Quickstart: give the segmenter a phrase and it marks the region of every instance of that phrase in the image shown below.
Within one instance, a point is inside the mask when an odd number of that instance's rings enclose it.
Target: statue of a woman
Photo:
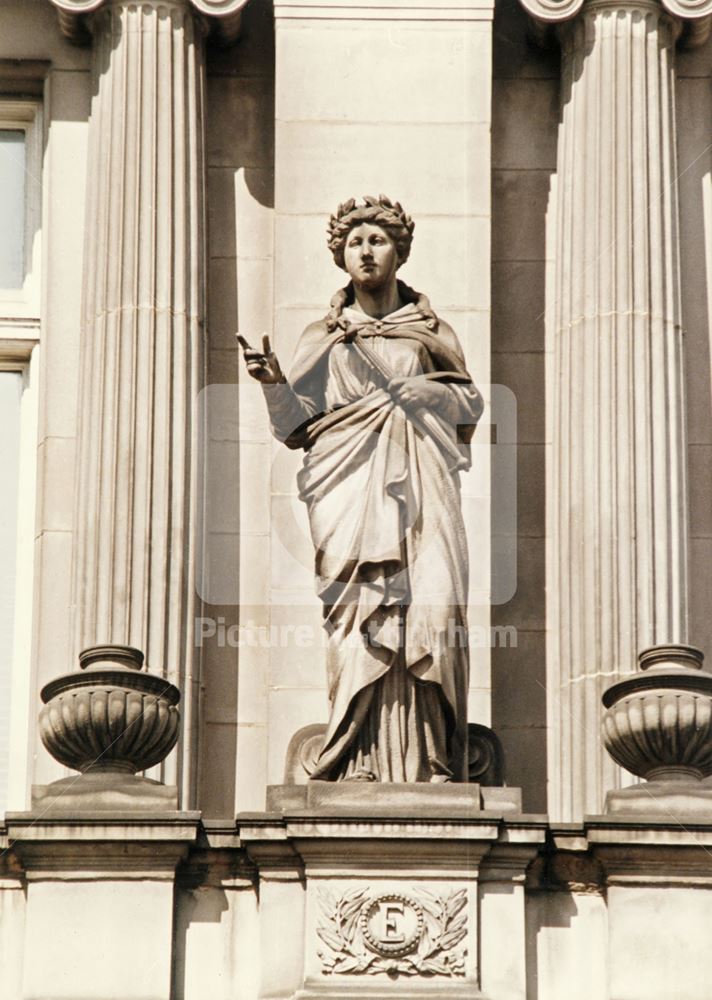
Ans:
[[[316,555],[316,582],[327,632],[327,671],[331,712],[324,743],[311,779],[410,782],[466,781],[468,654],[466,638],[467,550],[460,502],[459,471],[469,466],[469,442],[484,405],[466,370],[461,345],[450,326],[436,317],[426,298],[395,278],[408,258],[415,224],[399,205],[381,196],[342,204],[330,220],[328,244],[337,265],[346,270],[352,281],[334,296],[327,316],[306,328],[297,347],[292,369],[287,380],[266,336],[260,352],[240,338],[249,374],[262,383],[274,434],[292,448],[304,448],[304,462],[297,479],[301,499],[306,503]]]

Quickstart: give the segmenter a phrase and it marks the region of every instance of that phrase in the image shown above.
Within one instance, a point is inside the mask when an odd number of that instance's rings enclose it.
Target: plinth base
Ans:
[[[472,987],[454,987],[429,981],[422,984],[420,989],[415,988],[409,991],[405,991],[397,985],[382,987],[359,986],[352,988],[345,988],[335,984],[322,988],[315,988],[300,990],[293,996],[292,1000],[487,1000],[485,994]]]
[[[606,797],[605,810],[606,814],[625,814],[651,816],[660,816],[668,818],[699,816],[712,819],[712,779],[706,779],[702,781],[681,780],[652,781],[609,792]]]
[[[310,781],[303,785],[268,786],[266,803],[268,811],[284,811],[310,809],[367,810],[371,816],[413,811],[415,816],[443,814],[460,817],[485,811],[499,813],[521,813],[521,789],[504,787],[483,787],[474,783],[398,783]]]
[[[104,772],[90,772],[58,780],[48,785],[32,785],[31,810],[47,816],[80,812],[156,812],[175,811],[178,807],[177,786],[167,786],[157,781],[136,775]]]

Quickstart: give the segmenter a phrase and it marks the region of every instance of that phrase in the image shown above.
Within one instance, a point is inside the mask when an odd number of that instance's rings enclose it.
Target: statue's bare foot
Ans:
[[[377,780],[376,776],[372,771],[360,770],[348,776],[343,780],[348,781],[365,781],[374,782]]]
[[[432,775],[430,779],[430,783],[451,783],[453,778],[449,775],[438,773]]]

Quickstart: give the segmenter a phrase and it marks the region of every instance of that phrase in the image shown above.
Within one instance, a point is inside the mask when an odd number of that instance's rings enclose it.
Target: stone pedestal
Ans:
[[[710,865],[712,829],[708,823],[690,821],[683,825],[674,820],[621,818],[587,820],[588,841],[605,871],[608,912],[609,997],[613,1000],[668,1000],[679,997],[688,1000],[709,1000],[712,977],[712,959],[708,940],[712,917],[712,873]]]
[[[240,839],[259,874],[263,952],[261,997],[283,1000],[357,1000],[423,1000],[428,997],[468,1000],[489,994],[479,959],[484,935],[492,944],[486,965],[495,990],[491,996],[525,1000],[525,975],[523,874],[544,835],[534,818],[510,817],[503,835],[501,816],[481,809],[478,786],[399,786],[314,783],[307,787],[269,789],[269,813],[239,815]],[[497,976],[493,942],[504,929],[512,947]]]
[[[22,997],[28,1000],[67,1000],[82,997],[103,1000],[170,1000],[175,868],[197,838],[199,813],[132,814],[86,814],[66,818],[49,818],[40,813],[7,814],[8,842],[24,868],[27,890]]]

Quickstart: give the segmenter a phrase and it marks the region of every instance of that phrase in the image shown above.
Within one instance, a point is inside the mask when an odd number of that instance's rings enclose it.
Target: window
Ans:
[[[39,320],[40,268],[39,234],[41,213],[41,168],[42,146],[41,112],[39,103],[31,100],[0,100],[0,325],[30,319]],[[7,331],[0,330],[0,337],[7,336]]]
[[[4,233],[0,246],[0,288],[16,290],[22,289],[25,277],[25,221],[24,217],[25,189],[26,135],[22,129],[0,128],[0,189],[3,193],[0,203],[0,232]]]

